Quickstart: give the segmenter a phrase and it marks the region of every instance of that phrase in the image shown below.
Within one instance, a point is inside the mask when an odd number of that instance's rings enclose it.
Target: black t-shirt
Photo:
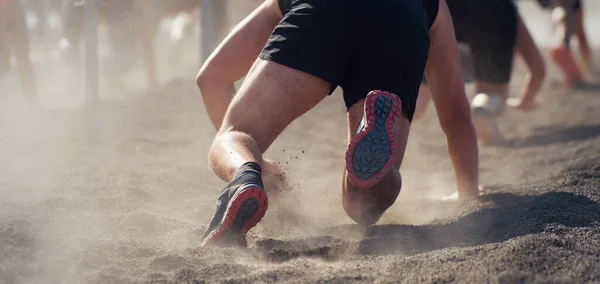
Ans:
[[[439,0],[420,0],[423,6],[427,13],[429,21],[429,27],[431,28],[437,16],[439,7]],[[293,0],[278,0],[279,7],[281,11],[282,15],[284,15],[288,13],[291,9]]]

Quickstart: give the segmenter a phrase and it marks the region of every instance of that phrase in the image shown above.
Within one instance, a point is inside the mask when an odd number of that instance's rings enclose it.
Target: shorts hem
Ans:
[[[259,58],[263,60],[270,61],[274,62],[299,71],[309,74],[327,82],[332,85],[332,89],[329,94],[329,95],[338,87],[338,83],[334,80],[322,74],[320,74],[313,69],[316,69],[305,65],[298,64],[299,59],[294,59],[284,56],[279,55],[275,56],[268,54],[264,52],[259,53]]]

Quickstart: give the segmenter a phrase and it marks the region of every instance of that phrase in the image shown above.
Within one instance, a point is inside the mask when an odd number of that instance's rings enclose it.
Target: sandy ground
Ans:
[[[199,248],[200,235],[211,216],[217,195],[224,183],[213,176],[207,168],[207,150],[214,133],[193,82],[194,66],[178,71],[189,75],[181,80],[170,79],[158,90],[105,88],[100,109],[98,134],[90,140],[85,109],[80,107],[81,98],[52,84],[54,68],[41,69],[47,86],[42,109],[32,113],[17,107],[19,98],[3,93],[1,99],[15,104],[0,104],[0,283],[154,283],[255,282],[491,282],[496,283],[535,282],[600,282],[600,90],[565,92],[551,83],[558,75],[550,65],[550,77],[541,95],[543,107],[530,114],[509,110],[500,125],[508,140],[506,145],[481,149],[481,179],[492,191],[480,201],[444,202],[434,200],[454,191],[453,173],[433,108],[429,109],[424,119],[414,123],[402,171],[405,186],[396,203],[377,225],[366,229],[355,226],[342,210],[340,192],[347,131],[342,97],[338,92],[293,124],[266,154],[278,160],[288,175],[287,194],[270,200],[271,206],[263,222],[249,232],[249,249]],[[512,90],[516,95],[523,77],[522,65],[518,65]]]

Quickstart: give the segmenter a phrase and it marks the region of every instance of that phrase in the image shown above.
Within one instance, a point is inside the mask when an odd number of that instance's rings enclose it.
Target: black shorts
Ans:
[[[575,0],[574,7],[575,11],[580,11],[582,8],[582,2],[581,0],[577,0],[576,2]]]
[[[457,40],[466,44],[470,47],[474,68],[474,80],[490,83],[508,83],[512,69],[514,49],[516,42],[518,13],[512,0],[446,0],[453,18]]]
[[[283,16],[284,15],[286,14],[291,10],[292,6],[292,0],[278,0],[278,4],[281,12]]]
[[[275,29],[261,53],[260,57],[312,75],[329,82],[332,86],[331,93],[338,86],[342,87],[345,103],[348,108],[364,98],[371,90],[382,90],[397,94],[402,100],[404,109],[411,121],[414,112],[418,91],[429,50],[429,25],[428,14],[420,0],[391,1],[387,0],[294,0],[290,10]]]
[[[544,8],[551,8],[552,4],[552,1],[550,0],[537,0],[540,5]],[[582,6],[582,1],[580,0],[576,0],[573,4],[573,8],[576,12],[577,11],[581,10]]]

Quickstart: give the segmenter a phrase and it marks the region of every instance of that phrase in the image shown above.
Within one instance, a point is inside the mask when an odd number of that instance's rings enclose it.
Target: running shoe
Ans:
[[[395,126],[402,109],[402,103],[399,97],[394,94],[376,90],[378,91],[371,91],[367,96],[364,105],[364,115],[359,126],[355,137],[351,140],[346,153],[346,166],[348,173],[350,182],[357,187],[363,189],[370,188],[381,180],[387,173],[395,161],[397,149],[395,133]]]
[[[236,245],[246,245],[246,234],[252,228],[263,218],[268,207],[268,199],[264,189],[260,171],[260,166],[255,163],[246,163],[237,172],[232,182],[223,189],[218,199],[215,213],[208,227],[204,233],[202,247],[209,244]]]
[[[474,107],[473,110],[472,117],[473,125],[476,131],[476,135],[483,145],[496,145],[500,144],[504,141],[504,137],[502,135],[497,124],[496,119],[492,113],[488,110],[483,107]]]

